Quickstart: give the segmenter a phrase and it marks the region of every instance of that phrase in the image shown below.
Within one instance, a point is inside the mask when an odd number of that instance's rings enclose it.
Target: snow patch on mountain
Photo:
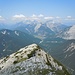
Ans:
[[[15,33],[18,37],[19,35],[19,34],[16,30]]]
[[[37,24],[34,29],[36,33],[38,30],[41,26],[41,24]]]
[[[6,34],[7,31],[6,30],[1,32],[2,34]]]
[[[31,33],[26,27],[25,29],[30,33]]]
[[[72,52],[75,50],[75,43],[71,43],[67,48],[67,49],[64,50],[64,53],[69,52],[69,51]]]

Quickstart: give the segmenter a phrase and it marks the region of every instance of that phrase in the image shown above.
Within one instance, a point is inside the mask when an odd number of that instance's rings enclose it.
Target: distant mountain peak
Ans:
[[[20,50],[12,54],[11,55],[4,58],[0,60],[0,74],[3,75],[15,75],[13,74],[18,75],[69,75],[69,74],[66,69],[65,69],[63,65],[62,65],[49,55],[36,44],[31,44],[33,45],[30,45],[20,49]]]

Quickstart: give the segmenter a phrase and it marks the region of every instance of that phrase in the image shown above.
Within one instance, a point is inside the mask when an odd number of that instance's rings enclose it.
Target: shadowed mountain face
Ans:
[[[63,65],[52,57],[53,56],[49,55],[37,45],[35,44],[31,44],[33,45],[30,45],[20,49],[20,50],[14,53],[9,56],[5,57],[4,58],[0,60],[0,74],[3,75],[71,75],[69,73]]]
[[[14,31],[5,29],[1,30],[0,31],[0,57],[8,55],[13,52],[19,49],[20,49],[20,48],[33,43],[38,43],[40,40],[36,38],[33,37],[33,36],[23,32],[15,30]]]

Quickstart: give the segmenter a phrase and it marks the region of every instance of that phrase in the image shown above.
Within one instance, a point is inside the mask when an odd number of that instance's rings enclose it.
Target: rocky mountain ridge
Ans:
[[[51,56],[49,55],[42,49],[37,45],[35,44],[31,44],[33,45],[30,45],[20,49],[20,50],[14,53],[9,56],[6,57],[2,59],[0,59],[0,74],[3,75],[71,75],[69,73],[61,63],[60,63]]]

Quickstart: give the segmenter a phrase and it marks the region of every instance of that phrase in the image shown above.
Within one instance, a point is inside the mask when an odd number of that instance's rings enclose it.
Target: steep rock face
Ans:
[[[67,37],[69,39],[75,39],[75,25],[73,25],[69,30],[68,32],[67,30],[67,34],[69,35],[69,38]]]
[[[63,51],[64,53],[64,57],[62,62],[68,66],[70,68],[71,68],[72,75],[75,75],[75,65],[74,67],[75,63],[75,60],[74,62],[75,56],[75,42],[70,43]]]
[[[35,44],[31,44],[33,45],[30,45],[20,49],[20,50],[12,54],[11,55],[4,58],[0,60],[0,75],[70,75],[67,71],[63,65],[62,65],[56,60],[49,55],[37,45]]]
[[[70,26],[66,28],[62,31],[58,33],[59,35],[57,36],[68,40],[70,40],[75,39],[75,25],[71,26]]]

